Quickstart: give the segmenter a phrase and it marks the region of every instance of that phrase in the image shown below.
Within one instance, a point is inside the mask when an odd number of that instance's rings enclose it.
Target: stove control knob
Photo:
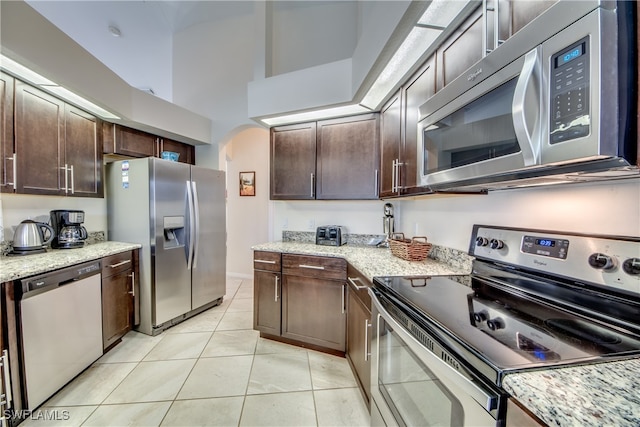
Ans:
[[[627,274],[634,275],[640,275],[640,258],[630,258],[626,260],[625,260],[623,264],[623,269]]]
[[[487,320],[488,319],[488,315],[485,310],[480,312],[477,312],[473,313],[473,318],[476,323],[481,323]]]
[[[487,325],[490,330],[494,331],[505,328],[504,327],[504,322],[500,317],[492,319],[487,320]]]
[[[476,240],[476,245],[481,247],[486,246],[489,244],[488,239],[484,237],[477,237]]]
[[[491,239],[490,244],[491,249],[500,249],[504,248],[504,242],[500,240],[496,239]]]
[[[599,253],[595,253],[589,256],[588,262],[590,266],[596,269],[608,270],[612,270],[616,267],[616,263],[615,258],[605,254]]]

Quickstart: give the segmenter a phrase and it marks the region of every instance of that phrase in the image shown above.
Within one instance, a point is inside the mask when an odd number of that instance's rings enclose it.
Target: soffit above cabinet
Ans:
[[[0,37],[2,54],[119,117],[108,121],[156,134],[160,136],[193,145],[212,144],[212,124],[210,119],[138,89],[132,87],[24,2],[13,1],[9,2],[3,1],[0,5]]]

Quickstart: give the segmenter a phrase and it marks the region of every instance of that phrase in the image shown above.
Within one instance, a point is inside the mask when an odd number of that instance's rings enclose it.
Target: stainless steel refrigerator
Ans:
[[[154,336],[167,328],[210,307],[220,304],[225,293],[226,253],[225,178],[224,172],[156,158],[145,158],[112,162],[106,165],[108,217],[108,240],[141,243],[140,262],[140,289],[139,294],[140,320],[137,330]]]

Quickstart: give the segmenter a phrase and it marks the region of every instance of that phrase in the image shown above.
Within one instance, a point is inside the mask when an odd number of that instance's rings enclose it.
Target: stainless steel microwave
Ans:
[[[440,91],[420,107],[420,121],[418,127],[420,178],[421,185],[434,189],[497,189],[553,182],[570,182],[607,178],[640,176],[637,167],[637,132],[634,119],[637,106],[634,75],[637,71],[634,53],[636,36],[630,2],[560,1]]]

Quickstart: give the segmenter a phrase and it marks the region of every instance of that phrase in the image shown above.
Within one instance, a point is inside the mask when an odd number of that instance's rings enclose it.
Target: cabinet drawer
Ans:
[[[341,258],[324,257],[297,255],[284,254],[282,258],[283,269],[282,270],[283,274],[299,276],[343,281],[346,280],[347,264],[345,260]]]
[[[254,251],[254,269],[259,270],[267,271],[280,272],[281,268],[281,253],[277,252],[259,251]]]
[[[348,263],[347,274],[347,279],[348,285],[354,296],[366,307],[371,311],[371,298],[368,292],[368,288],[372,286],[371,281],[356,269]]]
[[[111,276],[120,272],[128,270],[133,268],[133,259],[131,251],[128,251],[116,254],[106,257],[102,259],[102,274],[103,278]]]

